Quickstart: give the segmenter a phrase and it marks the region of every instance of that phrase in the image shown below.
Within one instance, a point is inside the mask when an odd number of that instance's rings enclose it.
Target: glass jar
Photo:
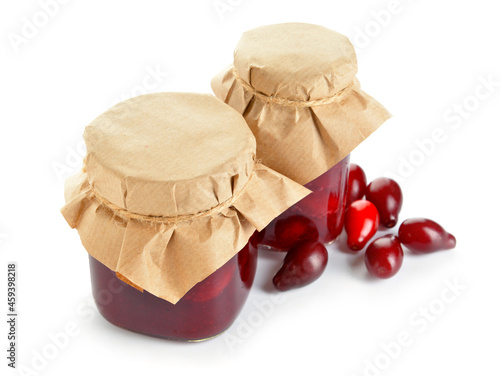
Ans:
[[[104,318],[114,325],[136,332],[162,338],[186,341],[200,341],[209,339],[220,334],[230,327],[243,307],[253,283],[257,261],[257,244],[252,238],[246,246],[224,265],[207,278],[196,285],[174,305],[145,291],[141,292],[118,278],[114,272],[95,259],[90,256],[90,267],[93,296],[98,309]]]
[[[295,244],[304,240],[316,240],[326,245],[335,241],[342,231],[344,220],[350,155],[342,160],[325,173],[304,186],[313,191],[310,195],[298,202],[272,221],[264,230],[261,246],[274,250],[287,251]]]
[[[285,251],[301,240],[317,240],[325,245],[333,242],[341,232],[344,215],[349,156],[352,151],[390,117],[389,112],[372,97],[362,90],[356,75],[358,70],[355,48],[347,37],[322,26],[302,23],[283,23],[258,27],[243,33],[234,51],[232,63],[212,78],[211,86],[215,95],[243,115],[257,142],[257,158],[274,170],[312,190],[311,194],[279,216],[266,227],[263,246]]]
[[[68,179],[65,188],[66,204],[61,211],[70,226],[77,229],[84,248],[89,252],[93,292],[99,310],[110,323],[133,331],[158,337],[186,341],[199,341],[218,335],[231,325],[244,305],[255,274],[257,246],[263,229],[277,216],[310,193],[303,186],[261,164],[256,158],[256,142],[242,115],[212,95],[188,93],[155,93],[137,97],[117,104],[94,120],[84,131],[87,153],[82,171]],[[273,205],[254,204],[264,197]]]

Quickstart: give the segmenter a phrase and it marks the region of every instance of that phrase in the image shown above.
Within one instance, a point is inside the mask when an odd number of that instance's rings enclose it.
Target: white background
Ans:
[[[19,325],[18,362],[32,375],[141,374],[302,375],[491,375],[498,372],[499,334],[499,204],[498,197],[500,66],[500,35],[499,10],[494,1],[411,0],[389,1],[316,1],[222,0],[229,8],[219,15],[212,1],[112,0],[69,1],[44,17],[39,1],[2,2],[0,11],[1,39],[0,47],[1,119],[0,270],[2,312],[6,311],[5,285],[8,261],[19,263]],[[401,219],[417,216],[433,218],[458,237],[457,249],[424,256],[407,255],[400,273],[390,280],[377,281],[367,277],[362,258],[331,247],[329,265],[321,279],[306,288],[279,295],[270,293],[269,282],[283,256],[261,252],[255,287],[237,323],[222,336],[202,344],[184,344],[150,338],[116,328],[97,315],[91,298],[87,256],[75,231],[70,230],[58,210],[63,204],[63,180],[81,166],[81,135],[85,125],[115,102],[145,91],[187,91],[210,92],[210,78],[232,61],[232,51],[243,31],[260,25],[299,20],[324,25],[349,36],[357,47],[361,86],[389,109],[394,117],[352,153],[352,161],[364,166],[369,179],[386,174],[398,177],[406,197]],[[383,345],[396,341],[400,332],[408,333],[410,344],[388,357]],[[415,144],[439,132],[445,140],[423,155]],[[1,374],[18,374],[6,368],[7,325],[0,332]],[[62,333],[69,324],[76,332],[62,348],[54,350],[52,336]],[[452,282],[466,288],[450,298],[440,302],[442,290]],[[26,19],[38,23],[37,31],[22,29]],[[418,309],[431,306],[432,317],[423,319]],[[486,80],[496,81],[496,87],[477,89]],[[53,358],[42,363],[37,353]],[[465,104],[465,110],[458,116],[452,114]],[[265,315],[256,306],[266,304]]]

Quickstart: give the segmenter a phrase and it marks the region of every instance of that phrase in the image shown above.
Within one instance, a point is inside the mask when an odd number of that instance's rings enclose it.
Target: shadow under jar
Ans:
[[[317,178],[305,185],[312,193],[288,209],[269,224],[263,231],[261,246],[268,249],[282,251],[287,251],[299,242],[307,240],[316,240],[326,245],[335,241],[342,231],[344,220],[350,156],[349,155],[329,170]]]
[[[225,264],[211,275],[196,285],[174,305],[145,291],[141,292],[118,278],[114,272],[89,255],[93,297],[98,309],[104,318],[114,325],[136,332],[166,339],[186,341],[199,341],[211,338],[220,334],[230,327],[240,312],[249,294],[255,275],[257,260],[257,247],[250,241],[243,249]]]

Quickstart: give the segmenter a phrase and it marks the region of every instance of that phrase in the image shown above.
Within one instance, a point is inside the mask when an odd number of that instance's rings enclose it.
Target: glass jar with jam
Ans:
[[[286,251],[301,241],[312,240],[318,241],[326,245],[334,242],[341,233],[343,228],[346,199],[347,181],[349,169],[349,155],[340,162],[323,174],[305,185],[312,193],[288,209],[269,224],[264,231],[260,245],[275,250]]]
[[[145,291],[141,291],[124,282],[110,269],[89,255],[93,297],[98,309],[102,316],[115,325],[137,332],[164,338],[191,341],[197,341],[211,338],[221,333],[231,326],[240,312],[247,298],[253,283],[257,262],[257,248],[255,242],[250,241],[240,251],[221,267],[205,279],[197,284],[174,305]]]
[[[374,99],[361,90],[357,75],[357,61],[354,48],[347,37],[321,26],[301,23],[288,23],[260,27],[246,32],[242,36],[235,50],[233,64],[213,78],[212,87],[216,96],[231,106],[244,116],[257,141],[257,158],[270,167],[297,182],[311,189],[313,193],[278,217],[265,230],[262,245],[277,250],[287,250],[302,240],[317,240],[325,244],[333,242],[341,232],[345,208],[345,198],[350,152],[390,117],[389,113]]]
[[[245,303],[254,279],[258,244],[262,236],[259,232],[276,217],[308,194],[309,190],[257,162],[255,139],[241,115],[211,95],[180,93],[159,93],[141,96],[119,103],[97,118],[86,128],[84,136],[87,148],[83,171],[67,181],[65,192],[66,204],[61,211],[69,225],[78,230],[82,243],[89,254],[93,295],[100,313],[110,322],[125,329],[157,337],[187,341],[199,341],[214,337],[228,328],[234,321]]]

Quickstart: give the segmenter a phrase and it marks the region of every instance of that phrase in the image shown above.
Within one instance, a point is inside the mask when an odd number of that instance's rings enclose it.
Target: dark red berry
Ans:
[[[330,209],[327,215],[327,220],[328,236],[326,240],[330,242],[334,241],[341,233],[344,226],[345,211],[343,207],[339,207],[339,198],[331,193],[329,203],[329,207]]]
[[[386,279],[395,275],[401,267],[404,255],[400,241],[393,235],[387,235],[374,240],[368,247],[365,254],[365,264],[370,274],[378,278]]]
[[[328,253],[324,245],[315,241],[308,241],[299,244],[290,250],[285,257],[283,264],[272,280],[275,287],[279,290],[283,291],[304,286],[309,284],[318,279],[325,270],[328,260]]]
[[[266,231],[265,227],[262,231],[255,231],[251,237],[250,236],[249,243],[252,245],[257,248],[262,242],[265,237]]]
[[[318,240],[319,235],[315,223],[309,218],[299,215],[294,215],[287,218],[277,221],[275,227],[275,235],[280,249],[288,249],[294,246],[300,242],[310,240],[314,241]]]
[[[401,242],[408,248],[416,253],[427,253],[441,250],[445,250],[455,248],[456,244],[456,238],[451,234],[446,231],[437,223],[431,220],[423,218],[406,219],[400,226],[398,236]]]
[[[255,231],[248,243],[238,254],[238,266],[239,268],[241,280],[245,285],[249,290],[251,288],[254,280],[257,264],[258,245],[259,245],[265,235],[264,230],[260,232]]]
[[[402,191],[398,183],[391,179],[382,177],[374,180],[369,184],[366,190],[366,199],[374,204],[377,208],[380,215],[380,220],[383,225],[388,228],[394,227],[398,221],[398,216],[401,210],[403,199]]]
[[[365,194],[367,183],[366,175],[361,167],[357,164],[351,163],[349,173],[348,179],[347,200],[346,205],[349,206],[353,202],[359,200],[363,198]]]
[[[202,302],[211,300],[217,297],[225,289],[235,274],[236,264],[231,260],[225,264],[205,279],[196,285],[185,295],[185,299],[197,302]],[[243,250],[243,252],[248,252],[251,245],[247,244]]]
[[[347,235],[347,245],[352,250],[361,250],[374,235],[376,233],[380,223],[380,219],[378,211],[374,204],[366,200],[357,200],[350,205],[347,210],[345,216],[345,227]]]
[[[324,190],[313,192],[300,201],[300,207],[305,214],[310,217],[318,218],[322,218],[326,216],[329,209],[330,209],[329,202],[329,192]]]

